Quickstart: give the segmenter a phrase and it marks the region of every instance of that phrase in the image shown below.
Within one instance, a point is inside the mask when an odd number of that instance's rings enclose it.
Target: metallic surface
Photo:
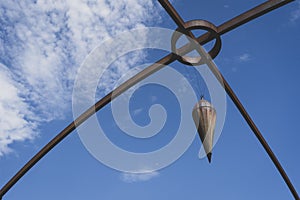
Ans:
[[[217,56],[221,49],[221,39],[216,26],[213,24],[207,21],[203,20],[192,20],[184,23],[184,29],[191,31],[192,30],[207,30],[209,34],[207,35],[208,37],[206,38],[215,38],[216,40],[214,45],[212,49],[208,53],[213,60],[216,56]],[[180,29],[176,29],[176,30],[173,34],[171,40],[171,44],[172,52],[178,55],[177,60],[186,65],[190,65],[192,66],[204,64],[204,59],[201,58],[201,56],[197,57],[191,57],[178,54],[177,47],[176,49],[176,44],[179,38],[184,34],[180,32]]]
[[[140,81],[164,67],[164,66],[176,61],[176,55],[171,53],[166,56],[158,61],[154,64],[145,69],[121,85],[113,91],[100,100],[93,106],[87,110],[76,119],[72,122],[45,146],[32,158],[1,188],[0,193],[0,199],[17,183],[19,179],[23,177],[32,167],[52,149],[74,130],[78,126],[95,113],[109,103],[115,98]],[[218,33],[221,35],[226,33],[248,22],[277,8],[295,0],[269,0],[256,7],[224,23],[218,27]],[[209,37],[209,32],[197,38],[197,42],[202,45],[210,41],[215,38]],[[179,54],[183,55],[193,50],[194,50],[192,44],[188,44],[178,50]],[[243,115],[251,125],[252,130],[256,131],[256,127],[248,115]],[[230,87],[224,87],[232,99],[237,99]],[[298,200],[299,198],[296,192],[293,188],[290,182],[286,184],[288,184],[291,191],[296,199]],[[222,76],[218,74],[218,70],[213,70],[214,74],[217,74],[218,80],[223,81]],[[238,100],[237,103],[242,111],[245,110]],[[281,174],[285,174],[283,170],[282,170]],[[114,94],[112,97],[112,92]]]
[[[211,158],[213,145],[214,133],[216,122],[216,111],[212,105],[202,97],[200,101],[196,103],[196,104],[193,109],[192,114],[197,130],[201,140],[208,159],[209,163],[211,162]]]
[[[193,45],[201,56],[202,58],[207,59],[206,63],[215,76],[226,91],[244,118],[267,153],[271,159],[284,180],[290,191],[296,200],[300,199],[297,192],[283,168],[275,155],[268,144],[244,107],[237,97],[232,89],[220,72],[217,67],[213,62],[210,62],[211,58],[209,56],[201,46],[195,44],[196,39],[192,32],[184,28],[185,23],[170,3],[166,0],[158,0],[162,5],[179,27],[180,31],[187,35],[189,40]]]

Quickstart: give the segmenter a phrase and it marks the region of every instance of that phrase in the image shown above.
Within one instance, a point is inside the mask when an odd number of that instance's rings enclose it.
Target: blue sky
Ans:
[[[76,71],[90,51],[106,39],[133,28],[151,26],[175,29],[176,25],[162,9],[157,2],[129,0],[112,3],[104,1],[92,2],[88,1],[64,2],[41,1],[1,2],[0,15],[0,185],[1,187],[43,146],[73,120],[71,107],[72,101],[72,92]],[[122,199],[221,199],[292,199],[291,194],[265,152],[231,101],[227,99],[226,119],[222,133],[213,150],[212,163],[208,164],[207,160],[197,158],[201,143],[197,136],[186,152],[175,162],[163,169],[149,173],[139,175],[120,172],[105,166],[91,155],[84,146],[76,131],[69,136],[44,158],[9,191],[4,199]],[[300,96],[299,89],[300,81],[298,77],[300,60],[299,54],[300,36],[300,2],[296,1],[288,5],[270,13],[222,36],[223,47],[215,62],[242,102],[260,129],[284,167],[298,191],[300,187],[299,156],[300,148],[298,144],[300,137],[297,130]],[[141,126],[149,124],[148,109],[152,104],[162,104],[168,114],[166,125],[157,136],[144,140],[132,138],[120,131],[112,118],[110,105],[106,107],[97,114],[104,129],[110,132],[108,136],[115,144],[129,151],[138,152],[152,151],[166,145],[174,136],[180,116],[177,99],[165,88],[154,85],[139,88],[131,100],[129,108],[135,122]],[[184,20],[205,19],[217,25],[264,1],[255,0],[246,2],[233,0],[223,1],[182,1],[174,0],[173,4]],[[99,88],[99,96],[102,96],[114,87],[114,83],[131,67],[144,62],[154,62],[167,53],[162,51],[145,51],[128,55],[132,62],[122,58],[104,76]],[[175,62],[170,66],[189,77],[192,69],[185,69],[182,64]],[[197,84],[196,91],[208,95],[205,87]],[[201,78],[197,81],[191,81],[192,84],[203,83]]]

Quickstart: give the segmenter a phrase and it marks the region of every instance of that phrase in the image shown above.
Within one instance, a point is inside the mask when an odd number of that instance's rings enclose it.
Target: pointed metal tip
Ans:
[[[209,163],[211,163],[211,159],[212,153],[211,152],[207,154],[207,156]]]

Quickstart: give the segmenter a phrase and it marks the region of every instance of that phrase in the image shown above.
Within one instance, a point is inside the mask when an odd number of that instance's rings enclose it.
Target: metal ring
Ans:
[[[190,31],[193,30],[199,29],[201,30],[205,30],[209,32],[209,36],[207,37],[212,37],[216,39],[216,41],[213,47],[208,53],[213,60],[216,56],[217,56],[221,49],[221,39],[216,26],[210,22],[203,20],[192,20],[187,22],[186,22],[184,26],[186,30]],[[181,33],[179,28],[173,33],[171,41],[171,46],[172,52],[176,54],[177,56],[177,60],[182,63],[186,65],[194,66],[204,64],[204,62],[201,56],[197,57],[182,56],[178,54],[178,49],[176,48],[176,44],[178,40],[183,34],[184,33]]]

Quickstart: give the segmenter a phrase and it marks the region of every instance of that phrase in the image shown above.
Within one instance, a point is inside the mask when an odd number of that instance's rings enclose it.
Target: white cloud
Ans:
[[[0,64],[0,87],[1,85],[0,94],[0,156],[1,156],[12,151],[8,146],[11,143],[15,141],[23,141],[27,139],[32,139],[35,135],[34,131],[38,123],[33,120],[33,114],[30,109],[26,103],[24,98],[21,97],[20,87],[17,82],[14,81],[12,75],[8,69],[4,65]]]
[[[244,62],[251,60],[251,58],[250,54],[246,53],[243,54],[239,56],[239,61]]]
[[[298,1],[297,3],[299,4],[297,5],[295,10],[293,11],[292,11],[290,19],[291,22],[294,22],[300,18],[300,2]]]
[[[121,176],[121,180],[127,183],[139,182],[143,181],[147,181],[160,175],[159,174],[159,173],[155,171],[154,172],[138,173],[122,173]]]
[[[80,64],[88,53],[102,41],[119,33],[137,27],[142,27],[153,20],[157,22],[159,18],[157,8],[161,9],[158,4],[147,0],[126,0],[110,1],[68,0],[64,1],[44,0],[26,0],[22,1],[0,1],[0,64],[0,110],[0,156],[10,151],[9,145],[16,141],[23,141],[27,139],[33,139],[38,131],[39,125],[43,122],[55,119],[62,119],[71,108],[70,102],[74,78]],[[114,71],[105,78],[112,88],[112,83],[122,75],[125,70],[125,59],[120,61]],[[141,53],[131,55],[133,61],[139,60]]]
[[[134,114],[135,116],[140,114],[143,110],[143,108],[137,108],[139,109],[135,109],[133,112],[133,116]]]
[[[158,97],[157,99],[157,96],[151,96],[151,101],[153,102],[157,101]]]

